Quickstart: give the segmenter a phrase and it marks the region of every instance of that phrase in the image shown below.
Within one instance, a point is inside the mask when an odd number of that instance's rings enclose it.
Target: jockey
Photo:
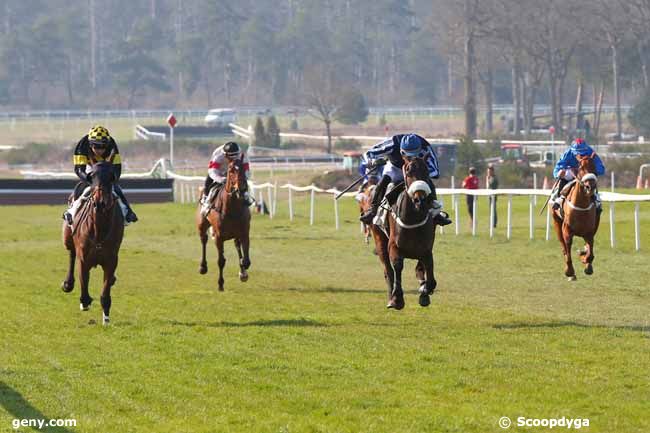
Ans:
[[[420,157],[424,159],[429,171],[429,184],[432,192],[430,196],[433,201],[433,207],[438,209],[442,206],[437,200],[433,179],[437,179],[439,175],[438,163],[434,148],[422,137],[415,134],[399,134],[377,144],[367,151],[364,156],[370,165],[377,165],[375,161],[387,158],[388,160],[383,169],[383,176],[374,191],[370,209],[360,217],[361,221],[367,224],[371,224],[376,213],[390,183],[397,184],[404,181],[403,167],[405,159]],[[443,226],[451,223],[449,217],[442,211],[433,218],[436,224]]]
[[[361,195],[368,185],[372,182],[375,186],[379,181],[380,176],[376,172],[368,173],[368,161],[363,156],[358,169],[359,175],[364,177],[364,179],[360,186],[356,197],[354,198],[358,201],[361,201]]]
[[[136,222],[138,218],[131,208],[118,183],[121,173],[121,157],[116,143],[104,126],[96,125],[89,130],[88,134],[83,136],[75,147],[73,159],[75,173],[81,181],[74,187],[74,201],[71,206],[63,215],[64,220],[71,226],[76,213],[89,196],[92,172],[91,165],[93,161],[100,162],[108,159],[113,154],[112,162],[115,178],[113,189],[125,219],[126,224]]]
[[[554,178],[559,179],[558,187],[554,190],[550,198],[553,202],[553,209],[560,209],[563,201],[565,197],[561,193],[563,189],[569,182],[575,178],[579,166],[579,162],[576,156],[589,156],[594,154],[594,162],[597,176],[602,176],[605,172],[605,168],[600,158],[586,142],[581,138],[577,138],[572,143],[570,147],[565,151],[557,162],[553,172]],[[594,201],[597,207],[598,211],[602,211],[602,205],[597,189],[594,194]]]
[[[229,161],[241,159],[247,181],[250,177],[250,164],[247,155],[242,151],[237,143],[233,142],[229,142],[219,147],[212,154],[209,164],[208,175],[205,181],[203,193],[201,200],[201,212],[203,216],[207,215],[211,207],[212,201],[219,190],[225,183]],[[250,206],[253,202],[250,197],[248,192],[244,192],[244,198],[246,206]]]

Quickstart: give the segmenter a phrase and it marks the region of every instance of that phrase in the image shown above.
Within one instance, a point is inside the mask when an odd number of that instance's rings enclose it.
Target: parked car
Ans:
[[[204,119],[205,124],[210,127],[226,127],[230,123],[237,121],[237,115],[235,109],[221,108],[217,109],[210,109]]]

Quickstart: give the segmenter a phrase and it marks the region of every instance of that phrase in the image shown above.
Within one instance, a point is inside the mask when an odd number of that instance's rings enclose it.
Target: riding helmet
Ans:
[[[95,125],[89,130],[88,135],[88,140],[91,145],[99,145],[98,147],[103,145],[107,145],[111,137],[109,131],[104,127],[100,125]]]
[[[234,142],[227,142],[224,146],[223,150],[225,154],[228,158],[237,158],[240,154],[240,148],[238,144]]]
[[[422,138],[415,134],[408,134],[403,136],[400,143],[400,152],[402,156],[411,157],[422,157],[424,153],[424,144]]]

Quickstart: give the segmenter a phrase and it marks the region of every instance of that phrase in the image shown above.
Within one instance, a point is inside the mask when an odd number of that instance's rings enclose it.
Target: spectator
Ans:
[[[487,169],[486,182],[486,188],[495,190],[498,189],[498,180],[496,176],[493,164],[489,164]],[[497,227],[497,216],[496,207],[497,197],[498,196],[494,195],[489,197],[489,208],[491,213],[492,206],[494,200],[494,214],[493,227]]]
[[[469,171],[469,175],[464,179],[462,183],[461,188],[468,189],[479,189],[479,180],[476,174],[476,168],[470,166]],[[474,216],[473,214],[474,206],[474,201],[476,196],[467,194],[466,197],[468,211],[470,218],[470,225],[473,225],[473,220]]]

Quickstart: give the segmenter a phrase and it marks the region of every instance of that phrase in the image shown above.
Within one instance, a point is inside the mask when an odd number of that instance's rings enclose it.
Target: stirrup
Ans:
[[[452,223],[452,221],[449,217],[446,212],[440,211],[433,219],[433,220],[436,224],[440,226],[444,226],[448,225]]]
[[[373,209],[370,209],[358,218],[360,221],[366,224],[370,224],[373,222],[374,218],[376,215],[377,211]]]

